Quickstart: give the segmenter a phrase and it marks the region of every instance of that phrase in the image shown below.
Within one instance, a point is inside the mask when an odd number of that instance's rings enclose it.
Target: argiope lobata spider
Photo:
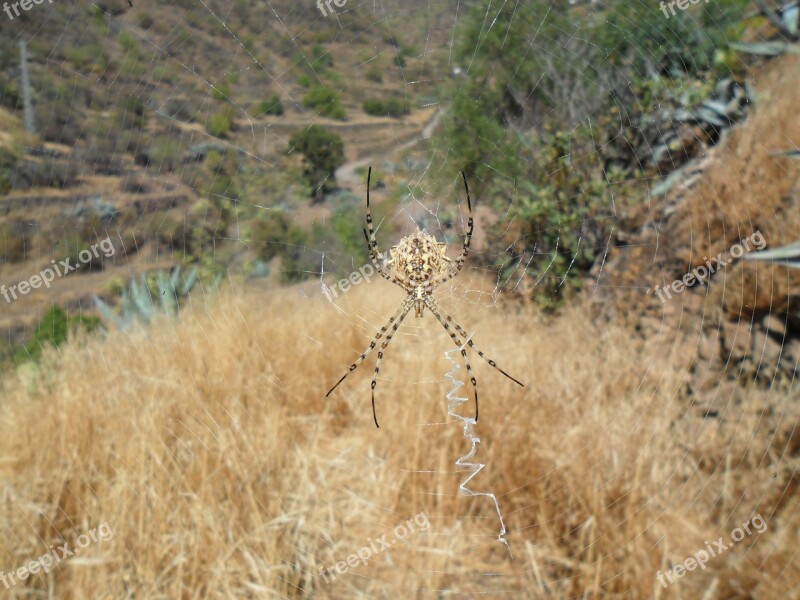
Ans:
[[[414,233],[401,239],[399,243],[390,249],[390,259],[386,260],[379,251],[374,232],[369,200],[369,192],[371,173],[371,166],[368,171],[366,220],[369,233],[364,229],[370,256],[378,271],[386,279],[402,287],[409,294],[400,308],[378,332],[368,347],[326,395],[327,398],[345,378],[359,366],[371,352],[390,326],[391,330],[381,344],[371,385],[373,418],[379,429],[375,408],[375,389],[384,351],[409,311],[414,307],[416,317],[422,317],[426,306],[449,334],[451,338],[460,349],[474,390],[475,408],[475,421],[478,421],[478,403],[477,382],[463,346],[467,344],[492,366],[514,382],[523,387],[522,383],[498,367],[495,361],[485,356],[473,343],[463,328],[437,304],[432,295],[433,291],[441,284],[453,278],[459,273],[468,254],[473,230],[473,221],[469,191],[466,176],[461,172],[464,181],[469,211],[468,228],[464,241],[463,250],[454,263],[446,256],[446,244],[436,241],[435,237],[418,228]]]

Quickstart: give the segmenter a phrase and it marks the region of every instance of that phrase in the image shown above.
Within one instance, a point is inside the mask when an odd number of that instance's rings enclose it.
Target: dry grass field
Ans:
[[[721,397],[721,419],[691,418],[683,387],[688,359],[665,339],[644,343],[620,326],[591,321],[579,305],[553,320],[462,299],[470,295],[455,291],[442,302],[474,334],[475,343],[528,385],[522,390],[473,357],[482,400],[477,459],[487,465],[470,487],[496,493],[505,518],[511,555],[497,540],[499,524],[490,499],[460,495],[456,459],[468,450],[458,422],[447,416],[444,352],[451,341],[431,316],[408,319],[388,349],[376,394],[381,430],[373,426],[369,398],[370,360],[327,399],[323,395],[399,304],[402,294],[382,281],[354,288],[333,307],[317,291],[302,287],[267,293],[253,289],[230,291],[206,302],[198,295],[179,321],[77,341],[50,353],[38,373],[23,371],[3,382],[2,488],[0,565],[8,572],[75,538],[107,521],[114,539],[94,543],[13,587],[13,597],[48,598],[459,598],[493,596],[508,598],[798,598],[800,579],[796,558],[800,521],[795,494],[798,437],[786,410],[764,411],[766,392],[747,391],[736,399]],[[665,589],[655,577],[758,514],[765,518],[767,530],[748,537]],[[423,511],[431,524],[326,584],[318,571],[342,560]]]

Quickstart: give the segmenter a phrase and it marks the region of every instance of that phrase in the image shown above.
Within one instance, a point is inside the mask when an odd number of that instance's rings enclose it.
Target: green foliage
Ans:
[[[24,261],[26,257],[26,253],[30,252],[30,246],[31,240],[27,240],[21,227],[7,223],[0,226],[0,263],[11,263]],[[0,186],[3,182],[3,172],[0,168]]]
[[[128,31],[124,30],[119,33],[118,40],[121,46],[126,53],[133,56],[134,58],[138,58],[139,43],[136,37]]]
[[[387,116],[399,118],[410,113],[410,103],[406,98],[398,97],[393,97],[386,100],[371,98],[364,101],[363,108],[367,114],[375,116]]]
[[[147,151],[148,164],[159,171],[172,170],[176,167],[180,159],[180,145],[178,140],[168,135],[162,135],[156,137],[149,145]]]
[[[162,214],[155,214],[147,221],[145,234],[148,240],[154,240],[159,247],[164,247],[170,250],[178,250],[188,254],[191,247],[191,240],[189,239],[188,222],[186,219],[176,219],[168,215]]]
[[[48,345],[58,347],[67,341],[70,332],[75,332],[80,329],[90,332],[97,328],[100,323],[99,319],[82,315],[67,317],[66,313],[59,307],[54,305],[44,314],[40,322],[35,329],[32,338],[14,353],[14,359],[18,364],[29,360],[38,361],[44,348]]]
[[[140,98],[131,96],[126,99],[115,111],[113,119],[113,124],[116,128],[125,129],[134,129],[139,130],[143,129],[146,124],[146,107],[144,103]]]
[[[256,39],[254,35],[249,34],[245,34],[240,37],[243,46],[252,53],[255,47],[255,41]]]
[[[301,230],[297,226],[293,225],[285,212],[281,210],[274,210],[268,212],[263,216],[255,221],[248,241],[257,248],[258,257],[265,262],[279,256],[283,256],[287,253],[285,245],[292,242],[302,241],[304,237]]]
[[[78,71],[88,71],[94,68],[103,69],[106,64],[105,55],[101,46],[95,44],[91,44],[86,46],[71,47],[66,52],[66,58]]]
[[[217,100],[223,101],[231,97],[231,92],[230,88],[226,82],[222,82],[214,85],[211,89],[212,97]]]
[[[302,74],[298,76],[298,83],[301,87],[306,88],[310,88],[311,84],[311,80],[306,74]]]
[[[346,210],[336,212],[333,217],[331,225],[337,244],[340,248],[343,255],[363,264],[369,258],[363,233],[364,225],[363,207],[359,204]]]
[[[480,182],[494,177],[495,173],[501,172],[510,177],[520,176],[523,165],[503,124],[501,93],[497,88],[470,79],[453,84],[449,89],[450,108],[434,140],[433,150],[444,157],[446,170],[453,172],[464,171],[478,190]]]
[[[620,133],[621,107],[627,122],[639,123],[666,111],[679,97],[681,106],[708,98],[717,76],[732,67],[724,52],[727,41],[742,30],[735,22],[749,6],[744,0],[711,2],[665,17],[657,2],[647,5],[616,0],[600,3],[592,12],[567,0],[500,5],[492,14],[492,27],[486,27],[486,8],[476,5],[468,11],[454,54],[456,64],[469,64],[469,71],[456,79],[442,95],[450,99],[442,125],[434,140],[433,159],[443,162],[441,169],[449,173],[465,170],[476,197],[503,200],[503,210],[509,210],[514,218],[504,219],[490,235],[492,249],[485,255],[498,257],[493,266],[500,269],[504,278],[530,278],[535,299],[552,306],[569,295],[598,258],[592,249],[607,246],[612,201],[617,208],[638,193],[634,185],[620,185],[643,177],[632,165],[623,169],[595,159],[607,140],[622,136],[630,144],[628,129]],[[378,110],[373,102],[365,109]]]
[[[516,190],[503,189],[503,183],[492,183],[486,192],[487,196],[506,197],[513,193],[514,204],[509,217],[496,225],[491,233],[490,252],[486,254],[497,257],[491,265],[501,270],[501,280],[519,279],[523,271],[534,284],[533,299],[552,308],[578,288],[597,257],[596,253],[605,247],[611,231],[611,216],[614,206],[622,206],[628,199],[625,194],[626,173],[619,169],[604,167],[593,155],[578,161],[572,159],[573,148],[585,146],[593,133],[585,126],[571,131],[543,135],[537,142],[531,162],[534,166],[518,181]]]
[[[320,71],[333,66],[334,62],[333,56],[325,47],[316,44],[312,49],[313,61],[313,65],[316,70]]]
[[[14,151],[4,146],[0,146],[0,195],[6,194],[12,190],[12,182],[15,178],[16,165],[18,164],[19,158]],[[1,241],[5,237],[0,237]],[[0,232],[5,231],[0,229]]]
[[[206,122],[206,131],[214,137],[224,137],[230,130],[233,124],[232,113],[232,108],[225,106],[211,116],[209,116]]]
[[[305,175],[316,191],[315,198],[321,200],[326,189],[330,189],[335,179],[335,170],[344,163],[344,145],[340,136],[320,126],[313,125],[292,135],[289,142],[289,152],[297,152],[303,155],[306,161]]]
[[[323,87],[316,87],[311,89],[303,95],[302,103],[304,107],[317,111],[321,116],[325,116],[339,120],[346,120],[346,115],[344,107],[338,94],[333,90]]]
[[[149,29],[154,25],[154,20],[152,16],[148,13],[141,13],[138,18],[138,25],[144,29]]]
[[[376,65],[371,65],[367,70],[365,74],[365,78],[370,81],[377,83],[383,83],[383,71]]]
[[[256,116],[266,115],[279,116],[284,114],[284,107],[279,96],[274,93],[268,100],[264,100],[259,103],[256,112]]]
[[[102,270],[105,259],[103,252],[98,249],[98,258],[91,252],[90,247],[99,241],[94,232],[103,231],[101,220],[95,215],[90,215],[81,219],[77,228],[66,229],[57,241],[57,254],[70,259],[70,265],[81,265],[79,269],[70,273],[66,276],[77,274],[86,273],[92,270]],[[88,263],[82,263],[79,258],[81,252],[88,252],[92,255]]]

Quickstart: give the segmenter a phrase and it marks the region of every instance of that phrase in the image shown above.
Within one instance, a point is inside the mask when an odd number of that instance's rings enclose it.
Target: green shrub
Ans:
[[[315,45],[312,49],[313,63],[315,70],[320,71],[333,66],[334,63],[332,54],[325,48],[319,45]]]
[[[150,144],[147,153],[149,165],[156,167],[159,170],[173,170],[178,163],[180,158],[180,144],[178,140],[169,136],[164,135],[156,137]]]
[[[13,187],[12,182],[15,178],[15,171],[19,158],[15,152],[8,148],[0,146],[0,195],[7,194]]]
[[[98,45],[93,44],[85,46],[69,48],[66,52],[66,58],[77,70],[86,71],[96,66],[100,68],[104,68],[106,64],[103,48]]]
[[[133,129],[140,130],[146,125],[146,107],[144,103],[140,98],[134,97],[128,97],[116,110],[113,117],[113,125],[118,128],[123,129]]]
[[[230,88],[227,83],[216,83],[212,89],[212,97],[217,100],[221,101],[225,100],[231,96],[231,92]]]
[[[257,248],[258,257],[265,262],[283,254],[285,242],[291,237],[289,233],[293,226],[286,214],[280,210],[267,211],[263,218],[258,218],[253,225],[249,243]]]
[[[154,214],[147,222],[145,234],[146,238],[155,240],[157,245],[165,247],[169,249],[183,251],[189,254],[190,250],[190,242],[187,221],[184,219],[179,220],[164,214]]]
[[[311,89],[303,96],[302,103],[304,107],[315,110],[321,115],[340,120],[346,120],[346,114],[338,94],[333,90],[323,87],[316,87]]]
[[[25,236],[20,227],[8,224],[0,226],[0,262],[4,262],[11,263],[23,261],[26,257],[26,253],[30,252],[30,240],[26,240]]]
[[[154,20],[150,14],[146,13],[142,13],[139,17],[138,22],[140,27],[144,29],[149,29],[154,25]]]
[[[121,46],[126,53],[130,54],[134,57],[138,57],[139,44],[135,36],[129,32],[124,30],[119,33],[118,40]]]
[[[400,117],[410,113],[410,103],[406,98],[394,97],[387,100],[375,99],[366,99],[363,105],[364,110],[368,115],[379,116]]]
[[[284,107],[279,96],[276,94],[267,99],[260,102],[258,106],[258,116],[267,115],[280,116],[284,114]]]
[[[44,315],[34,331],[33,336],[23,347],[14,353],[14,360],[19,363],[29,360],[38,361],[44,348],[49,345],[57,347],[66,342],[69,333],[82,329],[91,332],[99,326],[101,321],[97,318],[81,315],[70,317],[59,307],[54,304]]]
[[[371,65],[367,70],[365,74],[366,79],[378,83],[383,83],[383,73],[381,69],[375,65]]]
[[[340,136],[320,126],[313,125],[292,135],[290,139],[288,153],[297,152],[303,155],[307,165],[304,173],[315,190],[315,199],[318,201],[322,199],[325,190],[331,189],[335,180],[335,170],[344,163],[344,144]]]
[[[309,77],[305,74],[301,74],[298,78],[298,84],[302,87],[307,89],[311,86],[311,82]]]
[[[229,107],[225,107],[207,118],[206,125],[206,129],[208,133],[215,137],[222,137],[229,132],[232,126],[232,111]]]

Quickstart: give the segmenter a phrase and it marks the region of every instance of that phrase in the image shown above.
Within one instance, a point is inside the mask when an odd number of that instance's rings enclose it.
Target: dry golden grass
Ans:
[[[73,598],[471,597],[481,592],[503,598],[631,597],[739,598],[793,597],[800,582],[796,557],[799,522],[795,496],[796,441],[783,433],[794,426],[761,413],[763,397],[745,393],[738,402],[722,399],[729,413],[723,422],[691,419],[681,393],[686,357],[671,355],[669,344],[645,346],[621,327],[593,324],[578,306],[549,322],[530,312],[505,314],[477,303],[444,301],[489,355],[528,384],[523,391],[474,357],[482,403],[477,458],[488,465],[472,482],[474,489],[495,491],[505,516],[513,559],[496,539],[499,525],[490,500],[459,496],[455,460],[467,451],[460,425],[446,415],[447,336],[431,316],[406,322],[387,353],[376,400],[382,429],[373,427],[369,398],[370,360],[326,400],[325,392],[399,303],[402,294],[380,281],[350,290],[334,307],[316,293],[245,291],[184,313],[179,323],[158,322],[149,329],[82,341],[52,353],[39,375],[10,377],[4,386],[0,521],[3,527],[0,567],[7,572],[44,553],[58,538],[69,540],[107,520],[114,532],[113,540],[92,545],[47,575],[37,574],[12,590],[19,596]],[[768,520],[768,530],[743,541],[663,591],[655,572],[683,560],[759,512]],[[320,568],[341,560],[423,510],[432,525],[327,585],[317,576]]]

